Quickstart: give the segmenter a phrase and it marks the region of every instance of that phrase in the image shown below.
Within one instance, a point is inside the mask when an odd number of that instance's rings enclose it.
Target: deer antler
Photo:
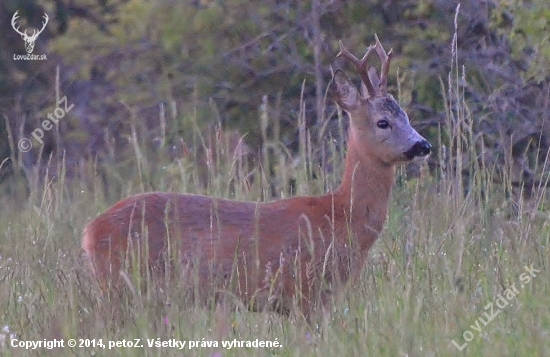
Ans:
[[[26,36],[26,33],[21,33],[23,32],[19,31],[19,27],[18,25],[16,29],[17,22],[16,24],[16,21],[18,17],[19,19],[18,13],[18,9],[14,15],[13,15],[11,23],[14,30],[22,36]]]
[[[48,23],[49,19],[48,15],[45,13],[43,17],[45,21],[42,23],[43,25],[42,29],[39,31],[38,32],[36,35],[37,37],[42,31],[43,33],[43,31]]]
[[[340,51],[337,55],[337,57],[344,57],[352,62],[355,66],[362,80],[366,87],[369,96],[375,96],[375,89],[369,78],[367,67],[367,58],[374,46],[369,46],[365,54],[361,60],[360,60],[348,51],[344,46],[341,40],[339,42],[340,47]]]
[[[45,28],[48,23],[49,19],[48,15],[46,14],[45,13],[43,17],[45,21],[43,21],[43,28],[38,31],[34,28],[32,36],[28,36],[26,32],[28,31],[26,29],[24,33],[19,30],[19,26],[17,26],[17,22],[16,22],[19,17],[18,15],[18,11],[16,11],[12,18],[11,24],[15,31],[21,35],[25,39],[36,39],[38,36]]]
[[[352,54],[343,46],[342,41],[339,42],[340,47],[340,51],[336,57],[344,57],[352,62],[355,66],[360,75],[361,78],[366,87],[369,96],[387,96],[387,80],[392,54],[392,49],[387,54],[380,42],[377,35],[375,33],[375,45],[369,46],[363,58],[360,60]],[[380,78],[379,80],[375,68],[371,67],[370,71],[373,72],[369,77],[369,71],[367,67],[367,58],[374,48],[381,60],[382,64]]]
[[[374,47],[382,62],[382,66],[380,76],[379,89],[382,95],[387,95],[387,81],[390,64],[393,52],[391,48],[387,54],[386,52],[381,44],[377,35],[375,33],[375,39],[376,43]]]

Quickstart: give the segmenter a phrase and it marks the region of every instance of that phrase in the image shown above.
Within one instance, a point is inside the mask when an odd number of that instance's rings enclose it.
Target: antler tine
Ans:
[[[35,35],[38,36],[38,34],[42,33],[48,23],[49,19],[48,15],[46,14],[45,13],[43,17],[45,21],[43,21],[43,25],[42,29],[38,32],[39,33]]]
[[[48,23],[49,22],[49,18],[47,14],[45,13],[43,17],[45,21],[43,22],[43,26],[42,31]]]
[[[380,76],[380,90],[384,96],[387,94],[387,82],[391,59],[393,53],[391,48],[387,54],[386,52],[381,44],[377,35],[375,33],[375,39],[376,43],[375,45],[375,49],[381,59],[382,65]]]
[[[17,20],[19,18],[18,11],[18,9],[13,16],[11,24],[15,31],[21,35],[23,35],[25,34],[20,31],[19,30],[20,26],[17,25]],[[16,27],[17,26],[17,29]]]
[[[341,40],[339,41],[340,51],[336,57],[343,57],[347,59],[353,63],[359,73],[362,80],[366,87],[369,96],[374,96],[376,92],[372,83],[368,75],[367,64],[367,59],[369,55],[373,48],[372,46],[369,46],[365,54],[361,60],[356,57],[345,48]]]

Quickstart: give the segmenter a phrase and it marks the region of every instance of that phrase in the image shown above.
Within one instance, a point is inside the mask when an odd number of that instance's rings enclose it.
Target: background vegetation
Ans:
[[[10,336],[28,340],[59,338],[102,338],[106,341],[138,338],[230,340],[279,339],[282,349],[201,349],[181,351],[169,349],[74,349],[75,355],[196,355],[205,356],[278,355],[445,356],[449,355],[538,356],[549,355],[549,232],[546,190],[547,180],[549,72],[548,30],[550,14],[545,1],[463,1],[456,16],[457,1],[278,1],[62,0],[24,1],[8,0],[0,3],[0,106],[4,120],[0,122],[0,231],[0,314],[2,355],[43,355],[49,351],[24,352],[7,347]],[[312,326],[299,320],[227,307],[207,308],[178,300],[185,288],[176,284],[161,297],[141,294],[116,305],[99,298],[79,255],[80,233],[85,223],[119,199],[133,193],[159,189],[252,200],[321,193],[338,185],[343,166],[346,122],[325,93],[331,70],[344,64],[335,58],[339,38],[359,56],[372,41],[374,32],[396,53],[390,78],[391,90],[409,113],[413,124],[437,147],[426,170],[411,168],[399,172],[387,229],[371,253],[371,262],[358,285],[336,297],[331,314],[319,314]],[[13,61],[13,54],[24,54],[23,41],[10,25],[14,11],[20,10],[22,26],[38,26],[45,11],[51,20],[37,41],[34,54],[47,53],[48,61]],[[65,95],[74,108],[26,154],[16,148],[18,140],[29,135],[56,106],[56,99]],[[520,294],[478,333],[471,328],[487,306],[515,282]],[[518,283],[526,264],[541,271],[520,289]],[[450,341],[463,345],[466,329],[476,336],[461,352]]]
[[[467,74],[461,82],[466,102],[472,112],[472,124],[481,156],[465,162],[465,175],[477,159],[500,168],[504,162],[514,166],[514,182],[535,186],[544,173],[536,171],[548,150],[548,72],[550,57],[548,46],[549,12],[544,0],[462,1],[458,21],[457,52],[451,55],[457,1],[433,0],[411,1],[267,1],[250,3],[246,1],[46,0],[23,1],[11,0],[0,3],[0,24],[4,30],[0,60],[0,103],[5,120],[0,124],[0,161],[8,158],[0,172],[0,178],[5,181],[22,167],[27,181],[35,179],[28,170],[38,165],[42,171],[62,158],[70,163],[68,176],[76,175],[76,167],[95,165],[96,173],[104,175],[106,164],[121,175],[119,181],[108,180],[115,194],[136,176],[128,159],[133,154],[130,123],[135,123],[136,137],[140,142],[171,159],[181,159],[185,154],[200,155],[192,137],[194,129],[204,133],[207,127],[218,124],[226,131],[237,130],[252,154],[269,145],[270,135],[280,135],[283,145],[294,153],[298,151],[299,117],[303,111],[302,129],[312,133],[312,148],[319,147],[318,140],[337,135],[334,104],[324,99],[331,69],[343,65],[335,56],[339,38],[357,53],[362,52],[378,32],[386,46],[394,48],[395,58],[390,80],[417,128],[433,140],[445,122],[445,104],[440,80],[447,78],[454,55]],[[9,147],[7,137],[11,131],[14,142],[29,135],[55,107],[56,95],[66,96],[76,109],[70,114],[29,153],[13,152]],[[39,27],[44,11],[50,15],[50,22],[37,41],[35,54],[47,53],[48,61],[13,61],[13,54],[24,53],[23,42],[18,34],[10,29],[11,16],[16,10],[20,11],[22,28]],[[263,106],[267,117],[267,137],[262,137],[259,112]],[[444,161],[453,161],[434,154],[430,163],[433,170]],[[153,164],[163,160],[151,160],[150,172],[159,168]],[[24,185],[24,179],[14,185]]]

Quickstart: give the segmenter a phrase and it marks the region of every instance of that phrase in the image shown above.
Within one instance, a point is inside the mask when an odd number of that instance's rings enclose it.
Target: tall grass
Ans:
[[[154,189],[207,194],[243,200],[257,201],[297,194],[319,194],[336,185],[343,170],[343,142],[313,140],[316,136],[305,128],[304,111],[299,114],[299,153],[296,158],[283,146],[278,123],[280,119],[269,114],[267,97],[262,104],[259,117],[266,146],[261,154],[264,160],[248,161],[232,155],[228,142],[217,147],[206,173],[196,163],[201,159],[194,153],[176,160],[166,157],[164,151],[148,148],[139,136],[138,118],[133,121],[131,143],[135,154],[128,166],[138,168],[137,175],[126,175],[107,169],[100,180],[98,164],[93,161],[83,163],[82,177],[67,178],[64,160],[56,169],[55,180],[30,180],[30,195],[26,201],[17,203],[9,196],[0,197],[2,209],[0,256],[0,354],[4,356],[48,355],[103,356],[412,356],[550,356],[550,281],[549,220],[536,219],[524,212],[525,204],[515,216],[507,204],[506,184],[494,184],[495,167],[486,167],[480,155],[473,129],[474,119],[465,102],[462,83],[467,79],[466,70],[459,66],[454,55],[452,71],[442,86],[448,121],[440,129],[439,173],[400,180],[395,189],[387,227],[370,254],[370,263],[356,286],[350,287],[333,302],[330,313],[317,316],[314,324],[266,312],[252,313],[238,307],[194,304],[182,299],[187,287],[175,280],[167,292],[128,295],[121,301],[111,301],[99,295],[80,256],[80,234],[85,223],[119,199],[133,193]],[[10,348],[10,338],[22,340],[80,339],[101,340],[107,348],[108,342],[141,339],[144,348],[117,347],[110,350],[99,347],[27,350]],[[146,338],[163,340],[218,341],[220,346],[179,350],[171,347],[148,348]],[[282,348],[221,348],[221,341],[251,340],[279,341]],[[514,283],[518,292],[504,307],[498,308],[495,301]],[[529,265],[539,270],[528,284],[519,279]],[[191,142],[209,149],[204,136],[194,129]],[[547,205],[543,187],[535,193],[536,209]],[[498,316],[490,320],[484,314],[490,302]],[[327,146],[318,156],[313,146]],[[166,129],[171,123],[160,110]],[[106,187],[105,182],[119,182],[118,187]],[[465,168],[470,173],[466,183],[462,174]],[[171,134],[160,132],[162,143]],[[343,130],[343,119],[340,115],[338,127]],[[292,191],[288,185],[290,179],[295,181]]]

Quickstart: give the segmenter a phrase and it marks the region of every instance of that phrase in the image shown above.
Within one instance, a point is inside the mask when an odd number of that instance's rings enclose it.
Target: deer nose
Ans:
[[[430,143],[425,140],[421,140],[421,141],[416,142],[410,149],[405,152],[405,156],[410,160],[411,160],[415,157],[423,157],[429,155],[432,147]]]

